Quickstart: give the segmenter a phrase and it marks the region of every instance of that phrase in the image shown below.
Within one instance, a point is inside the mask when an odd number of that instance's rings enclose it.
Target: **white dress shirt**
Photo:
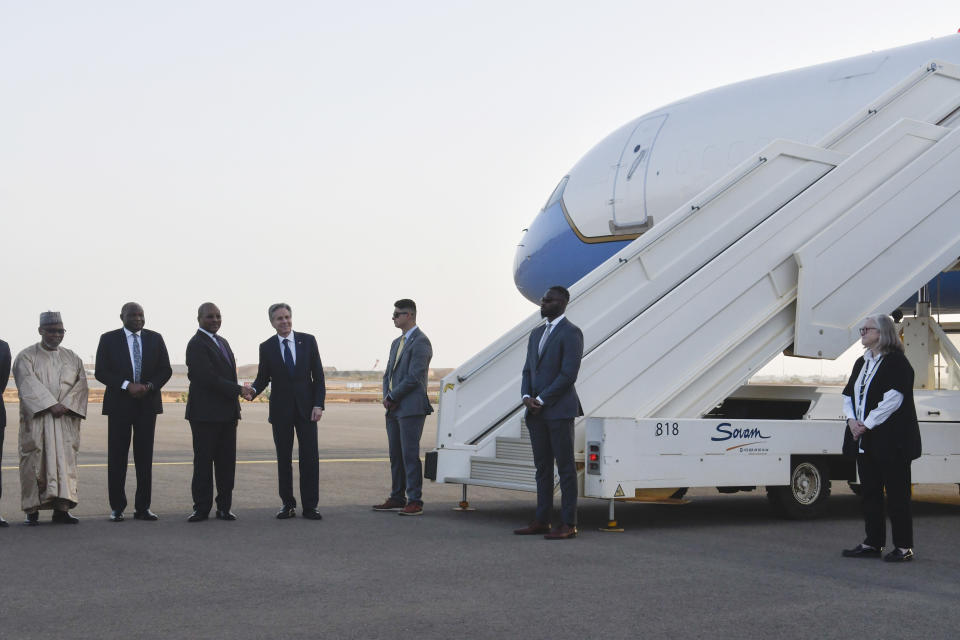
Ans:
[[[296,351],[294,339],[294,332],[292,331],[285,337],[279,335],[278,333],[277,336],[280,351],[281,361],[285,361],[284,340],[290,340],[290,349],[294,364],[296,364]],[[257,389],[251,385],[250,386],[256,394],[260,392]]]
[[[279,342],[280,353],[281,355],[281,360],[285,360],[284,340],[290,340],[290,350],[294,364],[296,364],[296,356],[297,358],[294,336],[294,332],[291,330],[289,334],[285,337],[281,336],[277,333],[277,338]]]

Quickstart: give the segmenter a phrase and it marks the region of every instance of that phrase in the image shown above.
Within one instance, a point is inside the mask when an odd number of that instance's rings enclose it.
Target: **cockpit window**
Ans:
[[[568,176],[564,176],[553,191],[544,207],[544,210],[548,209],[554,205],[562,199],[565,187],[569,178],[569,174]]]

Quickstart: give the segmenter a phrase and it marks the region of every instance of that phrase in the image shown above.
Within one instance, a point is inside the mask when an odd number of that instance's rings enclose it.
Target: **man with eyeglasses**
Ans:
[[[418,327],[416,321],[416,305],[412,299],[396,300],[392,318],[401,335],[392,342],[383,382],[383,405],[386,410],[386,427],[388,439],[392,486],[390,497],[383,503],[372,507],[378,511],[397,511],[404,516],[417,516],[423,514],[422,487],[422,465],[420,459],[420,440],[426,417],[433,409],[427,396],[427,383],[429,364],[432,357],[432,347],[428,338]]]
[[[39,524],[39,509],[53,509],[53,523],[75,524],[80,521],[68,512],[78,504],[77,479],[77,458],[80,434],[80,422],[86,415],[88,395],[86,372],[81,359],[73,352],[60,346],[65,334],[60,312],[49,311],[40,314],[39,329],[42,341],[21,351],[12,365],[20,402],[19,450],[20,454],[21,506],[26,514],[25,524],[33,526]]]

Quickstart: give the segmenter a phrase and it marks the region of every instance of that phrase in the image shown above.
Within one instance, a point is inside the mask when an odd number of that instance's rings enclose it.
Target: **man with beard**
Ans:
[[[528,353],[522,373],[522,401],[526,409],[526,424],[529,432],[536,470],[537,506],[535,520],[526,527],[513,531],[518,535],[544,534],[545,539],[571,539],[577,536],[577,475],[574,457],[574,420],[583,413],[574,384],[578,374],[583,352],[583,336],[581,330],[565,318],[565,310],[570,298],[569,292],[563,287],[553,286],[541,298],[541,316],[547,319],[546,324],[532,331],[528,343]],[[554,483],[554,459],[558,470],[562,496],[561,524],[551,530]]]

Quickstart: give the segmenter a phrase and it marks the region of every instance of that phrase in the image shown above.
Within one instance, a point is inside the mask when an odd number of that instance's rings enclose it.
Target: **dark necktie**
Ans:
[[[132,334],[133,342],[134,375],[134,382],[139,384],[142,372],[142,355],[138,334]]]
[[[291,351],[289,339],[283,339],[284,350],[283,359],[287,369],[291,377],[294,377],[295,365],[293,355]]]
[[[230,363],[231,361],[228,353],[223,341],[218,335],[214,334],[214,338],[219,348],[221,353],[227,362]]]

